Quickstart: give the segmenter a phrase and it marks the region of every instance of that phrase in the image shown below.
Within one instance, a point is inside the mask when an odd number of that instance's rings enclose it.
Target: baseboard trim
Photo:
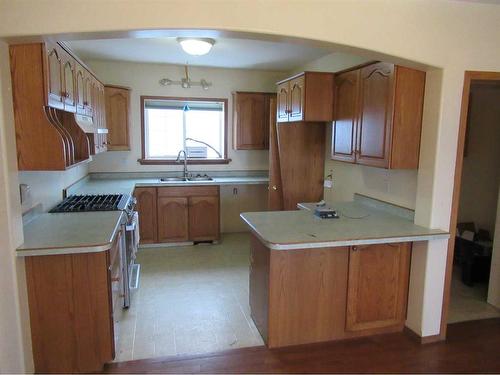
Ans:
[[[445,340],[446,339],[442,338],[440,334],[428,336],[421,336],[406,326],[405,326],[403,330],[403,332],[415,341],[423,345],[428,344],[434,343]]]

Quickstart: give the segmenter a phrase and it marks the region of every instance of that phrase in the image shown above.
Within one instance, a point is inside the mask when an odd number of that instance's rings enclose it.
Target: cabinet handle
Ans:
[[[277,186],[275,185],[273,185],[272,188],[274,191],[277,191]]]
[[[356,246],[352,246],[352,250],[355,251],[359,250],[358,249],[358,247]]]

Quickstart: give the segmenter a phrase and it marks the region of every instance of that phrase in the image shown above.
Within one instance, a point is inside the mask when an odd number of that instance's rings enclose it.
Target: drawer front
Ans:
[[[158,197],[180,197],[203,196],[219,196],[219,186],[190,186],[184,187],[161,187],[157,189],[158,193]]]

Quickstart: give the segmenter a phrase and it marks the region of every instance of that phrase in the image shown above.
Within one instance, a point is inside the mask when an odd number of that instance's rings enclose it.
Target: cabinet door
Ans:
[[[387,327],[391,326],[404,325],[406,310],[408,289],[411,243],[399,243],[395,244],[380,244],[364,246],[351,247],[349,255],[349,263],[347,305],[346,331],[357,331]]]
[[[251,316],[264,341],[268,344],[268,328],[269,306],[269,290],[270,268],[270,250],[266,247],[252,234],[251,237],[249,274],[249,303],[251,311]]]
[[[394,65],[385,63],[377,63],[361,69],[359,103],[359,115],[357,137],[357,162],[361,164],[388,168],[389,165],[391,132],[392,128],[393,98],[394,87],[393,80]]]
[[[234,149],[250,150],[267,149],[269,141],[269,95],[262,93],[235,93],[234,98],[234,104],[235,110],[234,114],[235,138]]]
[[[335,105],[334,103],[335,118],[332,130],[332,143],[331,158],[337,160],[355,162],[356,121],[357,119],[357,101],[359,77],[360,70],[355,70],[338,75],[335,79]]]
[[[289,104],[289,81],[282,83],[278,85],[277,96],[277,122],[288,122]]]
[[[93,105],[92,98],[93,100],[92,93],[92,77],[87,72],[84,82],[84,98],[85,114],[88,116],[92,116],[92,109]]]
[[[134,194],[137,200],[137,206],[136,206],[139,216],[140,242],[144,244],[157,242],[157,192],[156,188],[144,188],[136,188]]]
[[[49,106],[55,108],[60,109],[64,109],[64,104],[62,94],[63,89],[62,84],[62,63],[60,50],[55,46],[47,44],[48,49],[47,52],[47,91],[48,95],[47,100]]]
[[[125,88],[111,87],[105,86],[105,113],[108,132],[109,150],[130,150],[129,130],[130,122],[130,91]]]
[[[75,91],[76,95],[76,112],[79,114],[85,114],[84,109],[85,106],[84,101],[85,100],[84,95],[84,75],[83,71],[81,67],[77,67],[76,80],[76,87]]]
[[[188,241],[188,198],[184,197],[158,197],[158,242],[179,242]]]
[[[193,241],[213,241],[219,239],[219,198],[216,196],[195,196],[189,198],[189,239]]]
[[[289,84],[290,85],[289,100],[289,121],[304,121],[304,112],[305,84],[304,86],[305,80],[303,75],[291,80]]]
[[[63,93],[64,107],[65,111],[72,112],[76,112],[75,87],[75,82],[76,78],[75,73],[75,63],[69,55],[64,59],[63,72]]]
[[[281,180],[280,165],[278,142],[278,138],[276,118],[276,98],[272,97],[270,100],[270,119],[269,142],[269,175],[268,198],[268,209],[272,211],[283,210],[283,193]]]

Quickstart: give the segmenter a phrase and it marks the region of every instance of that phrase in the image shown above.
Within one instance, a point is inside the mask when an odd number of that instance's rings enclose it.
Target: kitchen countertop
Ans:
[[[135,187],[156,187],[179,186],[235,185],[268,184],[269,180],[267,176],[242,176],[240,177],[215,177],[210,181],[192,181],[170,182],[160,182],[160,178],[131,178],[109,179],[90,179],[68,190],[70,194],[94,194],[115,193],[132,194]]]
[[[113,239],[119,227],[122,211],[100,211],[98,212],[59,213],[47,213],[41,214],[24,226],[24,243],[17,250],[17,256],[51,255],[106,251],[111,247]],[[229,176],[227,177],[214,177],[213,181],[173,182],[163,183],[157,178],[143,178],[139,177],[131,178],[85,178],[67,189],[67,195],[76,194],[110,194],[115,193],[132,194],[136,187],[147,187],[218,185],[268,184],[268,176]]]
[[[417,241],[423,241],[449,238],[449,233],[436,229],[431,229],[416,225],[406,217],[389,213],[383,210],[374,208],[356,201],[351,202],[338,202],[331,205],[341,216],[337,219],[321,219],[315,216],[311,210],[315,204],[298,204],[301,210],[293,211],[251,212],[239,214],[266,246],[273,250],[288,250],[310,248],[335,247],[346,246]]]
[[[59,213],[48,213],[42,214],[32,221],[24,226],[24,243],[17,250],[17,256],[57,255],[62,254],[97,252],[105,251],[111,248],[114,237],[119,229],[122,214],[122,211],[101,211],[97,212]]]

